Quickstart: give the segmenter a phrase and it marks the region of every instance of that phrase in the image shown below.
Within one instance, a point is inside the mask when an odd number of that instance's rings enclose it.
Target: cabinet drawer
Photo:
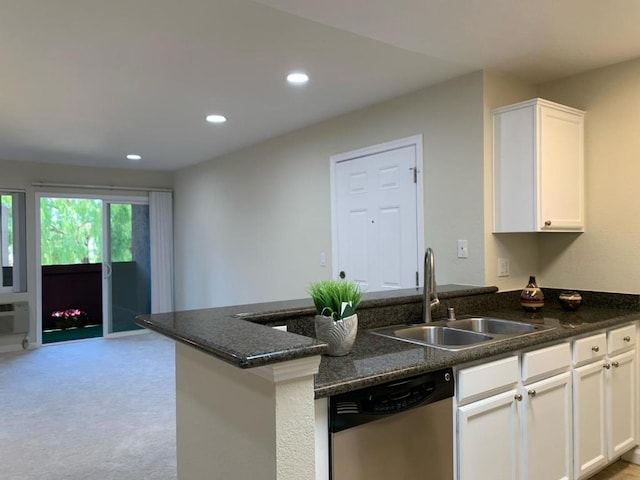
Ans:
[[[635,345],[637,341],[636,330],[635,324],[608,331],[608,354],[612,354],[622,350],[626,349]]]
[[[578,366],[599,359],[605,356],[607,352],[607,344],[606,335],[603,331],[603,333],[576,340],[573,344],[573,365]]]
[[[556,345],[523,354],[522,373],[522,379],[523,383],[528,383],[534,381],[559,373],[568,369],[570,365],[570,346],[568,342]]]
[[[518,378],[518,356],[512,356],[507,358],[460,370],[458,374],[457,390],[458,400],[459,403],[477,400],[512,388],[517,384]]]

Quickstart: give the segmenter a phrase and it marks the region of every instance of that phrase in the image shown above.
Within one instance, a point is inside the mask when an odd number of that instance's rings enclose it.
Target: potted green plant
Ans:
[[[317,338],[326,342],[329,346],[328,354],[332,356],[342,356],[349,353],[356,337],[358,323],[356,309],[360,302],[362,294],[361,290],[357,283],[345,280],[322,280],[310,284],[307,290],[313,300],[317,314],[314,319]]]

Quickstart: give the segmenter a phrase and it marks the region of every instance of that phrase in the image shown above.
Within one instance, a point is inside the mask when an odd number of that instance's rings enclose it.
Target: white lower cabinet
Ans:
[[[571,375],[568,371],[561,374],[524,386],[523,390],[522,413],[521,417],[522,429],[522,469],[520,478],[524,480],[567,480],[572,478],[572,442]]]
[[[636,352],[633,350],[610,358],[611,367],[606,373],[607,399],[607,422],[609,426],[608,433],[608,451],[610,460],[617,457],[637,444],[636,431],[636,380],[637,376],[636,359]]]
[[[605,334],[599,334],[574,341],[574,364],[591,362],[573,369],[574,466],[574,478],[578,480],[588,477],[630,449],[637,444],[637,423],[636,419],[637,405],[637,362],[635,325],[610,330],[605,341]],[[592,358],[586,358],[578,353],[583,346],[590,347]]]
[[[461,370],[458,375],[459,385],[457,416],[457,480],[493,480],[497,479],[544,480],[570,479],[572,454],[570,349],[567,343],[523,353],[521,365],[518,356]],[[491,386],[484,399],[477,388],[472,391],[473,395],[467,395],[471,385],[480,385],[484,383]],[[507,376],[504,367],[507,360],[512,367]],[[495,375],[501,366],[503,371],[501,375]],[[503,391],[496,394],[501,385]]]
[[[517,390],[513,389],[501,394],[495,395],[458,408],[458,479],[517,479],[519,467],[519,441],[520,440],[518,410],[519,403],[516,399]]]
[[[574,392],[574,479],[584,478],[607,464],[608,458],[606,435],[606,427],[607,421],[605,413],[605,380],[604,359],[575,369],[573,372]]]

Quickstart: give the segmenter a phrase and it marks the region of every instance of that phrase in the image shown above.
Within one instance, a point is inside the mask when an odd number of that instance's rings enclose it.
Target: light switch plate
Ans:
[[[508,258],[498,258],[498,277],[506,277],[510,275],[510,263]]]
[[[457,242],[457,249],[458,255],[457,253],[458,258],[468,258],[468,241],[465,239],[459,239]]]

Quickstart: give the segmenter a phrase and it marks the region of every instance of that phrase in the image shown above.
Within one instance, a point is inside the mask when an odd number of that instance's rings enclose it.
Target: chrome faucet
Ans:
[[[430,247],[426,249],[424,260],[424,278],[423,301],[423,309],[422,320],[424,324],[432,321],[432,314],[431,310],[439,304],[439,300],[437,296],[437,290],[435,276],[435,264],[433,251]]]

